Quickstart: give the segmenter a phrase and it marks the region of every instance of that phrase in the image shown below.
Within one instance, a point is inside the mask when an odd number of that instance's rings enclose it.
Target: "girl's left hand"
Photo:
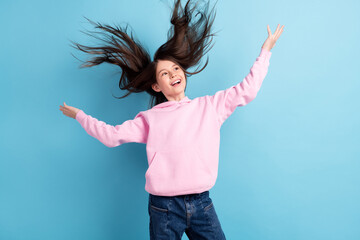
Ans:
[[[269,25],[267,25],[268,34],[269,34],[267,39],[265,41],[262,47],[262,48],[267,50],[269,51],[274,47],[276,42],[282,33],[283,31],[284,25],[279,29],[280,24],[278,24],[277,28],[274,34],[271,34],[271,31]]]

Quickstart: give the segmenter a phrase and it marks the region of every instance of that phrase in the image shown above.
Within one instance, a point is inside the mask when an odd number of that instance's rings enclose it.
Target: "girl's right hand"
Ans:
[[[60,105],[60,109],[63,113],[65,115],[72,118],[76,119],[76,114],[81,110],[74,107],[66,105],[64,101],[64,106]]]

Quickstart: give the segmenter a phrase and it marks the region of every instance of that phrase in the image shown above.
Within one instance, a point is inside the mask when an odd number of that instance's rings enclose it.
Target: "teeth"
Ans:
[[[172,82],[172,86],[176,85],[175,84],[180,82],[180,80],[175,81],[173,84]]]

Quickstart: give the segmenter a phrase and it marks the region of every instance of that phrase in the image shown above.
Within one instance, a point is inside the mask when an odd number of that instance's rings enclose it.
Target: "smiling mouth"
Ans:
[[[177,85],[181,83],[181,79],[179,79],[175,81],[170,85],[173,86]]]

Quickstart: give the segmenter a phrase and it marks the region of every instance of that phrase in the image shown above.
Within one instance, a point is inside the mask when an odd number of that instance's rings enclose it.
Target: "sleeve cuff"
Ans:
[[[269,57],[271,56],[272,52],[269,51],[269,50],[262,48],[261,49],[260,56],[264,56]]]
[[[82,121],[86,116],[86,115],[81,109],[76,115],[75,119],[80,123],[82,122]]]

